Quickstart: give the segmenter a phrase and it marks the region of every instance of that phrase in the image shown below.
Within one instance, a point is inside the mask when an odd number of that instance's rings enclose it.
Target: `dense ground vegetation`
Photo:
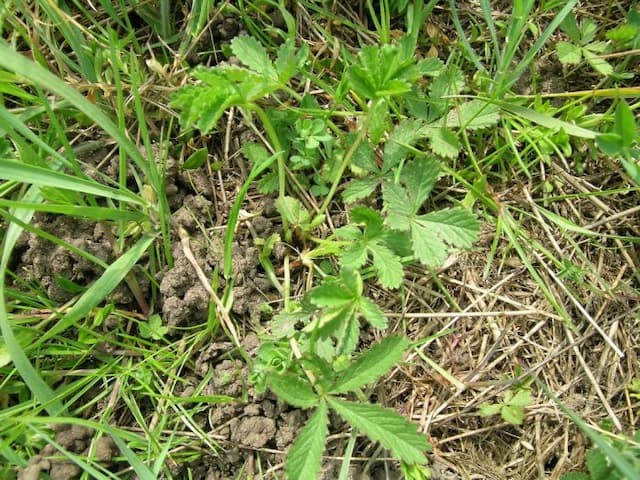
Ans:
[[[0,472],[2,478],[280,479],[636,478],[640,465],[640,440],[635,430],[640,412],[638,223],[640,170],[636,119],[640,13],[634,3],[533,2],[313,1],[10,1],[0,6],[0,224],[2,247],[0,274]]]

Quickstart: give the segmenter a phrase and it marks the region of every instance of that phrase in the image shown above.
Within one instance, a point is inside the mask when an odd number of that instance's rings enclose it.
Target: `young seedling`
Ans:
[[[573,12],[566,16],[560,28],[572,42],[560,41],[556,44],[556,52],[561,63],[568,65],[575,65],[579,64],[584,60],[595,70],[603,76],[611,76],[614,71],[613,66],[600,56],[607,51],[608,46],[606,42],[596,40],[597,26],[595,22],[588,18],[579,25]]]
[[[491,404],[484,404],[480,406],[480,416],[490,416],[500,414],[506,422],[516,425],[521,425],[524,420],[525,413],[524,409],[532,403],[531,391],[527,387],[516,391],[508,390],[502,402]]]

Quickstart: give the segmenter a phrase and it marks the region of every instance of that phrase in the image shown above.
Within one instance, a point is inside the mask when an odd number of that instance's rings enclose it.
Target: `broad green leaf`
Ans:
[[[405,80],[397,79],[393,79],[388,81],[384,84],[384,88],[381,88],[376,91],[376,98],[381,98],[405,94],[411,91],[411,84]]]
[[[591,480],[590,476],[584,473],[580,472],[570,472],[565,474],[560,477],[561,480]]]
[[[349,402],[332,397],[327,397],[328,404],[343,418],[357,429],[373,440],[380,442],[383,446],[391,451],[394,457],[411,464],[424,464],[427,460],[423,452],[429,451],[431,447],[425,436],[417,432],[416,426],[392,410],[369,404],[358,404]]]
[[[490,416],[498,414],[501,410],[502,408],[502,404],[497,403],[499,404],[484,404],[480,405],[479,410],[479,414],[482,416]]]
[[[578,25],[575,13],[571,12],[567,14],[560,24],[560,29],[574,42],[580,42],[582,39],[582,34]]]
[[[304,311],[292,312],[281,311],[281,312],[274,316],[271,323],[271,332],[275,337],[280,338],[289,337],[293,335],[296,331],[295,327],[298,322],[308,321],[310,314]]]
[[[364,178],[352,180],[345,188],[342,193],[342,198],[347,204],[367,197],[374,192],[379,183],[378,179],[374,177],[368,177]]]
[[[286,196],[288,197],[282,197],[277,199],[274,204],[277,210],[287,222],[295,226],[303,225],[309,222],[310,218],[309,212],[304,207],[300,201],[295,198]]]
[[[478,99],[475,99],[462,104],[451,110],[447,118],[447,127],[452,128],[464,128],[472,130],[486,128],[495,125],[500,118],[498,106]]]
[[[405,185],[411,200],[412,213],[416,213],[420,208],[428,197],[432,190],[437,180],[439,173],[439,164],[435,159],[428,157],[421,156],[406,164],[402,171],[401,180]]]
[[[282,375],[274,374],[269,375],[267,382],[272,391],[281,399],[293,406],[306,409],[317,405],[319,400],[311,385],[307,382],[304,382],[292,374],[287,373]]]
[[[624,147],[623,143],[622,138],[618,133],[605,133],[599,134],[596,138],[596,142],[599,147],[603,152],[611,157],[615,157],[619,156],[623,153]]]
[[[309,300],[315,305],[319,307],[327,307],[340,306],[353,301],[354,299],[354,292],[346,288],[342,283],[334,279],[327,279],[322,284],[315,287],[309,292]]]
[[[425,123],[418,120],[405,120],[394,128],[385,144],[383,159],[383,171],[388,172],[406,158],[410,151],[408,147],[410,147],[421,138],[425,137],[421,129]]]
[[[625,100],[621,99],[616,107],[614,123],[614,132],[620,135],[621,142],[624,147],[631,147],[638,139],[638,130],[636,124],[635,118],[629,106]]]
[[[447,258],[447,244],[457,248],[470,248],[480,231],[480,224],[471,212],[461,208],[454,208],[441,210],[416,217],[411,224],[411,232],[412,244],[415,255],[421,262],[428,266],[434,267],[442,264]]]
[[[607,475],[611,468],[605,454],[599,448],[592,448],[585,454],[585,464],[591,476],[591,479],[603,479],[608,478]]]
[[[205,147],[197,150],[190,155],[189,156],[182,166],[182,170],[188,170],[200,168],[204,165],[208,158],[209,152],[208,148]]]
[[[590,65],[595,70],[599,73],[604,76],[611,76],[614,72],[613,66],[610,64],[603,58],[583,48],[583,55],[585,59]]]
[[[296,51],[295,42],[289,38],[288,40],[281,44],[278,50],[275,62],[275,68],[281,83],[285,83],[294,75],[298,68],[298,60],[296,56]]]
[[[430,86],[426,111],[422,108],[414,112],[429,123],[441,118],[449,112],[452,101],[451,97],[460,94],[465,85],[463,74],[457,66],[453,65],[448,65],[433,81]]]
[[[532,397],[530,389],[521,389],[512,397],[508,399],[507,403],[510,405],[525,407],[531,405],[532,401]]]
[[[375,242],[368,245],[373,257],[373,266],[379,278],[380,283],[383,287],[392,289],[399,288],[402,282],[404,272],[401,260],[390,248],[380,242]]]
[[[353,173],[360,176],[369,173],[377,173],[381,170],[376,162],[376,154],[374,149],[370,142],[366,139],[357,146],[350,164],[350,167]],[[351,146],[355,142],[356,136],[353,132],[348,134],[346,140],[345,145]]]
[[[389,108],[387,102],[383,99],[378,99],[373,104],[369,113],[369,137],[372,145],[376,145],[379,143],[387,129],[388,123]]]
[[[388,325],[386,317],[381,309],[372,301],[365,297],[360,297],[358,304],[358,309],[361,315],[374,327],[380,329],[386,329]]]
[[[434,154],[444,158],[453,159],[457,157],[460,149],[460,144],[455,134],[450,130],[444,127],[436,127],[425,131],[428,135],[430,142],[430,148]]]
[[[286,459],[285,470],[288,480],[311,480],[317,478],[321,465],[322,456],[328,431],[327,425],[328,421],[328,410],[325,401],[320,401],[318,408],[300,432],[289,451]]]
[[[383,191],[384,209],[386,212],[385,224],[391,228],[401,231],[405,231],[410,229],[410,218],[414,215],[414,210],[405,191],[400,185],[391,183],[385,183],[383,187]]]
[[[583,44],[591,44],[596,36],[598,27],[594,21],[587,17],[582,23],[581,32],[581,39]]]
[[[401,360],[404,353],[410,345],[407,338],[403,336],[389,336],[384,339],[359,356],[357,360],[341,373],[330,392],[334,394],[344,393],[355,390],[375,381],[394,365]]]
[[[419,72],[420,76],[436,76],[442,71],[443,65],[442,61],[439,59],[434,57],[430,58],[423,59],[418,62],[415,67],[416,72]]]
[[[501,411],[501,415],[504,420],[509,423],[516,425],[522,425],[524,418],[524,410],[522,406],[511,405],[507,404],[502,406]]]
[[[362,267],[368,258],[368,251],[366,246],[361,241],[350,246],[342,253],[341,258],[341,262],[343,266],[348,268],[355,269]]]
[[[341,332],[336,336],[337,340],[337,344],[336,355],[351,355],[356,349],[360,336],[360,323],[351,315],[347,320],[342,322],[343,328]]]
[[[356,207],[350,211],[351,220],[356,223],[360,224],[364,224],[365,230],[365,238],[372,239],[379,237],[382,232],[383,220],[381,216],[378,212],[366,207]]]
[[[576,45],[563,41],[559,41],[556,45],[556,52],[561,63],[566,64],[574,65],[580,63],[582,59],[582,48]]]
[[[278,80],[278,75],[272,63],[264,46],[254,38],[246,35],[238,35],[231,42],[231,49],[235,56],[246,66],[271,80]]]
[[[81,178],[45,168],[27,164],[16,161],[0,159],[0,179],[5,180],[11,180],[29,183],[33,185],[51,187],[91,194],[139,205],[146,205],[143,199],[129,191],[117,189],[103,185],[95,181]]]

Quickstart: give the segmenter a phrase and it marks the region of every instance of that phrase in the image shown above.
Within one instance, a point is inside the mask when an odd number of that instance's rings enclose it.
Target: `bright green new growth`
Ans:
[[[488,416],[500,414],[506,422],[516,425],[520,425],[523,423],[525,414],[524,409],[533,402],[530,388],[523,388],[514,392],[510,390],[506,392],[503,402],[492,404],[484,404],[480,406],[479,412],[481,416]]]

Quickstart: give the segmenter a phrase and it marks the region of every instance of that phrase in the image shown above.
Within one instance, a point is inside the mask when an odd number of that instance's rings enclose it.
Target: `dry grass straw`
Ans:
[[[476,251],[457,258],[439,277],[444,290],[431,281],[429,275],[414,275],[402,305],[390,303],[386,306],[392,317],[401,317],[414,338],[424,338],[450,327],[456,331],[419,348],[464,387],[458,388],[423,362],[417,354],[407,359],[412,363],[392,378],[390,397],[397,408],[408,412],[433,441],[436,463],[453,478],[523,479],[558,478],[565,471],[582,467],[588,445],[573,423],[533,385],[533,401],[521,426],[509,425],[498,416],[483,418],[478,413],[479,404],[500,402],[505,391],[529,376],[537,376],[565,403],[597,430],[604,420],[611,424],[613,433],[630,433],[637,423],[638,402],[629,395],[629,383],[640,376],[639,352],[637,259],[632,238],[637,228],[636,194],[615,193],[619,177],[612,175],[575,176],[555,165],[557,196],[546,203],[540,194],[528,194],[525,188],[510,191],[506,206],[518,205],[521,212],[521,238],[530,240],[528,246],[531,261],[560,305],[569,313],[575,328],[564,322],[546,299],[507,240],[501,240],[494,261],[486,265],[493,232],[488,231]],[[577,225],[593,230],[592,238],[559,229],[535,211],[541,204]],[[555,262],[567,259],[576,267],[573,278],[568,271],[563,274]]]

